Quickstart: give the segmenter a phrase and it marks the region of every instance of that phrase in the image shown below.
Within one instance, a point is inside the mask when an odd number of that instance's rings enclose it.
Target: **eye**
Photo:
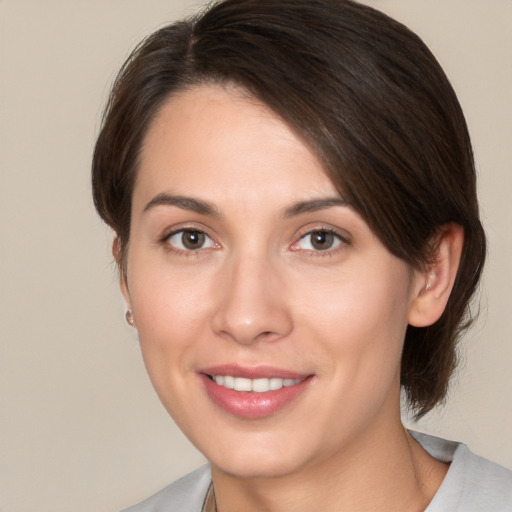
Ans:
[[[341,237],[329,230],[316,230],[305,234],[300,239],[296,245],[297,249],[312,251],[325,251],[336,248],[338,246],[342,243]]]
[[[216,247],[216,245],[210,237],[205,233],[201,231],[192,229],[182,229],[182,230],[175,232],[168,236],[166,242],[174,248],[183,251],[191,251]]]

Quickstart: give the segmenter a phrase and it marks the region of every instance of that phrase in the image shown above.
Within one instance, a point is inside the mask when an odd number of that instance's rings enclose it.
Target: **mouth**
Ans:
[[[253,379],[241,377],[236,377],[229,375],[209,375],[207,376],[218,385],[231,390],[243,392],[265,393],[271,391],[277,391],[284,387],[290,387],[298,384],[306,378],[295,378],[297,379],[274,377],[268,378],[259,378]]]
[[[314,376],[267,367],[246,368],[235,365],[226,365],[202,370],[199,374],[205,388],[207,395],[214,404],[234,416],[250,419],[265,418],[285,409],[298,400],[301,395],[309,388],[309,384],[314,380]]]

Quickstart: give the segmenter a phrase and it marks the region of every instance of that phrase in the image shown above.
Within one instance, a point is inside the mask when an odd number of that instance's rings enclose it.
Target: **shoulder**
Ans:
[[[124,512],[201,512],[204,500],[211,482],[211,473],[209,465],[205,465],[174,482],[142,502],[123,511]]]
[[[485,511],[502,512],[512,512],[512,471],[490,461],[475,454],[464,444],[446,440],[424,434],[411,433],[416,440],[434,457],[450,464],[449,470],[441,486],[433,499],[426,512],[443,512],[447,511],[466,512],[481,512]]]

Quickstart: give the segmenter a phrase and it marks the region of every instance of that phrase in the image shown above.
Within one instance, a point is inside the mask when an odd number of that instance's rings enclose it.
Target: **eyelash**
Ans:
[[[160,239],[160,243],[163,245],[165,250],[179,255],[183,255],[187,257],[199,255],[208,249],[215,249],[221,246],[218,243],[214,241],[212,237],[203,229],[198,228],[194,226],[184,226],[167,233]],[[214,247],[206,247],[208,248],[201,247],[198,249],[183,249],[171,244],[169,239],[181,233],[183,234],[187,232],[200,234],[198,235],[203,235],[211,241]]]
[[[323,226],[305,230],[299,237],[297,241],[293,243],[291,247],[296,246],[300,243],[301,240],[316,233],[327,233],[333,235],[338,242],[334,247],[323,250],[317,250],[301,249],[308,252],[311,257],[331,257],[341,250],[345,247],[350,245],[350,241],[347,236],[342,235],[340,232],[330,227]],[[299,248],[291,250],[297,252],[302,250]]]
[[[336,230],[329,227],[315,227],[317,228],[306,230],[300,234],[297,240],[290,245],[290,251],[295,252],[304,251],[313,257],[331,257],[345,246],[350,245],[350,241],[347,237],[342,235]],[[167,233],[160,239],[160,243],[164,246],[165,250],[179,255],[190,256],[198,255],[206,250],[219,248],[220,246],[205,230],[192,226],[189,227],[185,226]],[[178,234],[188,232],[203,235],[209,239],[214,246],[212,247],[201,247],[198,249],[183,249],[171,244],[170,239]],[[298,244],[308,236],[316,233],[327,233],[333,235],[338,242],[334,247],[323,250],[305,249],[299,249]]]

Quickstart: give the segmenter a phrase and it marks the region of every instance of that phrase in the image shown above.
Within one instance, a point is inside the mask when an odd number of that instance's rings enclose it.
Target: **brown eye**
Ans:
[[[191,251],[216,247],[212,239],[202,231],[190,229],[183,229],[172,234],[167,238],[167,243],[178,250],[187,251]]]
[[[317,250],[326,250],[331,248],[334,242],[334,236],[332,232],[322,231],[318,231],[311,234],[311,245]]]
[[[300,249],[312,251],[326,251],[335,247],[342,243],[339,236],[332,232],[327,230],[315,230],[317,231],[312,231],[301,237],[298,246]]]
[[[182,234],[181,238],[183,246],[188,249],[193,250],[201,248],[204,244],[205,238],[205,234],[201,232],[197,231],[193,231],[185,230]]]

